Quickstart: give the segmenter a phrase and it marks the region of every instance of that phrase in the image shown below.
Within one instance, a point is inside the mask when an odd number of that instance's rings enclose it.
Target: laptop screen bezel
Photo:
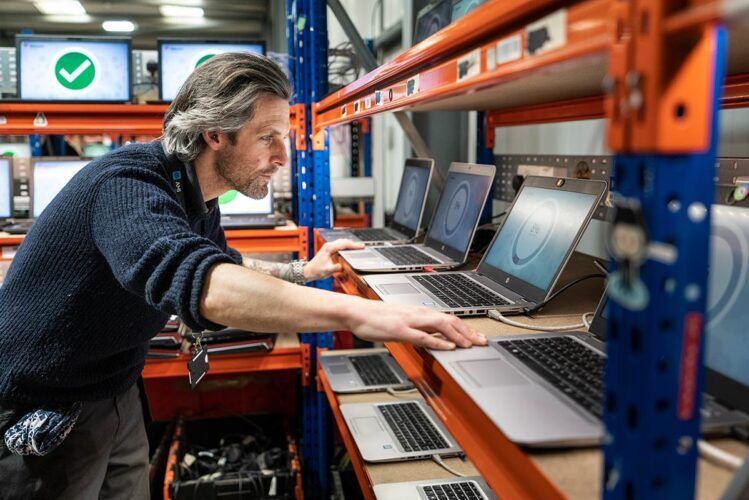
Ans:
[[[9,211],[7,215],[0,214],[0,220],[12,218],[13,214],[13,161],[11,156],[0,156],[0,163],[7,161],[8,186],[8,207]]]
[[[473,228],[470,234],[468,243],[464,251],[452,247],[428,236],[438,214],[439,204],[442,200],[442,194],[438,203],[433,213],[425,239],[424,244],[427,247],[437,251],[457,262],[465,262],[469,253],[471,244],[480,220],[482,211],[491,190],[496,170],[496,166],[487,164],[478,164],[453,162],[448,170],[445,183],[451,173],[460,173],[479,176],[485,176],[491,178],[490,182],[479,211]],[[445,191],[443,186],[443,195]]]
[[[550,177],[529,176],[524,181],[512,204],[507,211],[508,215],[512,213],[515,204],[520,198],[525,188],[532,187],[593,195],[597,197],[589,210],[584,223],[579,228],[573,241],[545,290],[492,266],[485,261],[504,226],[500,226],[483,256],[477,268],[477,272],[485,276],[529,300],[536,303],[543,302],[555,285],[564,268],[566,263],[582,237],[593,214],[601,202],[608,188],[607,183],[603,181]],[[560,186],[558,181],[563,181]]]
[[[749,388],[740,382],[706,366],[705,367],[705,392],[707,393],[725,405],[743,412],[749,415]]]
[[[74,36],[52,35],[17,34],[15,38],[16,48],[16,71],[17,77],[16,86],[17,90],[16,94],[19,100],[30,103],[39,102],[78,103],[127,103],[132,101],[133,97],[133,75],[132,52],[132,38],[128,37],[114,36]],[[22,82],[22,62],[21,46],[23,41],[56,42],[69,42],[73,43],[77,42],[100,43],[125,43],[127,47],[128,85],[127,84],[128,93],[127,97],[122,99],[109,100],[95,99],[68,99],[56,98],[44,100],[24,98],[21,94]]]
[[[259,45],[262,51],[261,53],[264,57],[267,52],[266,44],[264,40],[242,39],[228,39],[224,40],[218,39],[195,39],[173,38],[157,38],[157,44],[158,66],[159,75],[162,75],[162,68],[163,64],[162,57],[163,44],[201,45],[202,44],[241,45]],[[158,87],[159,101],[170,102],[173,100],[164,98],[163,83],[164,79],[160,77]]]
[[[398,196],[398,202],[400,202],[401,189],[403,189],[403,183],[405,179],[406,167],[414,167],[429,170],[428,175],[427,184],[423,196],[421,209],[417,222],[416,231],[410,228],[397,222],[393,219],[389,227],[411,238],[415,237],[420,229],[429,192],[434,168],[434,159],[410,158],[405,161],[404,169]],[[394,215],[398,210],[398,205],[396,204]]]

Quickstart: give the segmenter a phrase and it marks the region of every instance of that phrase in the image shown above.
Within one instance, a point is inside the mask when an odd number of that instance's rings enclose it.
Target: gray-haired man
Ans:
[[[147,446],[135,383],[142,369],[149,340],[174,313],[194,330],[218,329],[225,325],[261,332],[349,330],[361,338],[374,341],[400,340],[443,350],[485,343],[485,339],[458,319],[423,308],[398,307],[292,284],[325,277],[337,270],[330,256],[351,242],[328,245],[308,264],[279,267],[255,262],[243,263],[240,255],[227,247],[215,199],[230,188],[255,198],[264,197],[273,172],[289,163],[284,143],[289,131],[290,82],[276,65],[262,56],[235,53],[213,57],[190,76],[165,116],[162,140],[124,147],[90,163],[62,190],[40,217],[19,249],[0,293],[0,413],[0,498],[147,498]],[[261,268],[287,281],[260,273]],[[440,332],[447,340],[431,336]]]

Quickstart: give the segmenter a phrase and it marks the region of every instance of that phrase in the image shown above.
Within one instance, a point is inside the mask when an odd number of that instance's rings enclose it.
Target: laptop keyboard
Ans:
[[[405,452],[427,451],[448,448],[448,444],[442,437],[427,415],[417,403],[408,402],[376,406],[383,416]]]
[[[237,226],[237,225],[258,226],[271,226],[284,225],[286,221],[283,221],[279,218],[272,216],[261,215],[257,216],[235,216],[224,218],[222,218],[222,223]]]
[[[603,383],[604,355],[568,337],[548,337],[540,338],[498,341],[501,346],[540,376],[567,395],[599,419],[603,417]]]
[[[391,261],[396,265],[422,265],[439,264],[439,261],[432,258],[425,253],[412,246],[396,246],[392,247],[387,247],[377,248],[373,249]]]
[[[368,228],[366,229],[353,229],[347,230],[352,234],[362,241],[392,241],[397,239],[388,231],[384,229],[374,228]]]
[[[428,290],[449,307],[454,308],[505,305],[510,304],[506,300],[462,274],[436,274],[413,275],[414,280]]]
[[[349,360],[366,386],[370,386],[394,384],[400,383],[400,381],[380,355],[366,355],[364,356],[351,356]]]
[[[427,500],[484,500],[485,496],[481,492],[475,482],[471,481],[461,481],[457,482],[418,486],[423,493]]]

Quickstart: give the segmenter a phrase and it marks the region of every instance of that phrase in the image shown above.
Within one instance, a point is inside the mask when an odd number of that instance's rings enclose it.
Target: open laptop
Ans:
[[[48,205],[62,189],[90,160],[77,157],[40,157],[31,159],[32,176],[31,181],[31,219],[19,219],[9,226],[2,229],[12,234],[25,234]]]
[[[390,243],[406,243],[415,239],[420,229],[434,167],[434,159],[411,158],[406,160],[392,222],[387,228],[337,229],[320,230],[320,235],[327,241],[331,241],[344,238],[370,245],[380,245]]]
[[[479,476],[457,478],[425,480],[373,485],[376,500],[493,500],[497,498],[483,479]]]
[[[428,458],[434,455],[457,455],[461,450],[435,414],[423,399],[395,402],[342,404],[340,409],[363,460],[370,462],[385,462]]]
[[[488,309],[500,309],[506,313],[518,313],[543,301],[548,297],[607,188],[606,182],[598,181],[544,177],[527,177],[476,271],[415,274],[387,274],[364,277],[371,289],[385,302],[425,306],[458,315],[484,314]]]
[[[432,351],[433,355],[496,425],[513,441],[529,446],[575,446],[601,443],[604,431],[602,420],[603,378],[607,299],[603,297],[588,332],[572,332],[568,334],[540,334],[490,338],[489,347],[447,352]],[[749,301],[749,209],[714,205],[712,212],[711,256],[708,301],[708,322],[706,326],[706,381],[701,412],[703,435],[723,434],[735,427],[749,428],[749,366],[746,355],[749,350],[749,340],[745,333],[745,306]]]
[[[8,157],[0,157],[0,231],[5,226],[9,224],[9,220],[12,215],[12,180],[11,159]]]
[[[221,226],[226,229],[253,229],[272,228],[286,225],[287,221],[284,217],[275,213],[273,203],[273,185],[269,182],[267,196],[259,200],[251,198],[235,190],[228,191],[218,198],[218,202],[221,215]]]
[[[382,391],[388,388],[399,389],[407,388],[412,386],[407,376],[389,353],[382,349],[361,349],[362,352],[343,354],[328,354],[317,359],[324,371],[332,390],[336,393],[349,393]]]
[[[375,246],[362,250],[349,250],[338,253],[354,270],[361,272],[379,272],[418,271],[427,266],[437,269],[451,268],[464,263],[483,208],[493,183],[496,167],[491,165],[460,163],[453,162],[449,168],[443,190],[423,244],[383,246]]]

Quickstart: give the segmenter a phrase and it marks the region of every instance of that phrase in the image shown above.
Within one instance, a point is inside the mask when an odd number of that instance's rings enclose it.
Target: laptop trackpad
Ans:
[[[356,252],[346,253],[346,257],[350,259],[379,259],[380,255],[374,252],[370,251],[354,251]]]
[[[361,418],[354,418],[354,425],[356,429],[359,434],[370,434],[384,431],[379,421],[376,417],[363,417]]]
[[[487,360],[459,361],[452,364],[465,375],[474,386],[482,388],[504,386],[516,386],[530,383],[530,381],[511,365],[505,361],[500,359],[490,359]]]
[[[350,371],[349,367],[345,364],[330,364],[329,367],[331,374],[337,375],[350,373]]]
[[[382,290],[385,294],[392,295],[406,294],[421,293],[420,291],[410,284],[406,283],[395,283],[391,284],[387,284],[377,285],[378,288]]]

